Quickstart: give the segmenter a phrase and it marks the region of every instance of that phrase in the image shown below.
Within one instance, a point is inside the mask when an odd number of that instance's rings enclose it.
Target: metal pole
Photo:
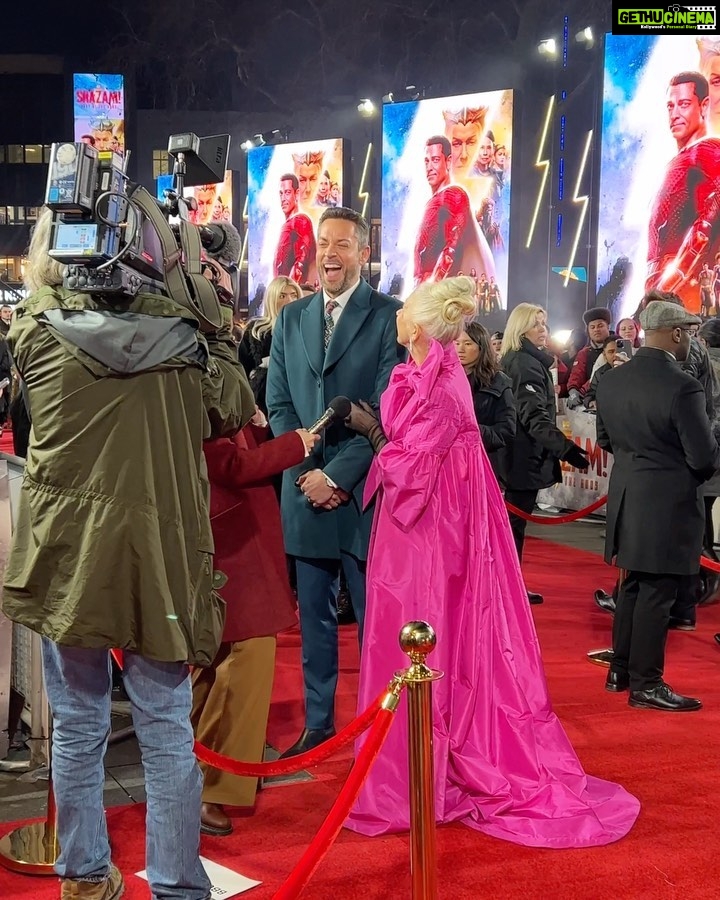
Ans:
[[[52,777],[51,750],[51,733],[48,737],[48,784],[46,820],[17,828],[0,839],[0,865],[19,874],[55,876],[54,868],[59,852],[56,830],[56,808]]]
[[[411,849],[412,900],[437,900],[436,828],[435,813],[433,746],[432,682],[442,677],[442,673],[429,669],[424,661],[436,645],[436,635],[431,626],[424,622],[411,622],[404,626],[399,637],[400,645],[413,664],[402,675],[408,690],[409,744]]]

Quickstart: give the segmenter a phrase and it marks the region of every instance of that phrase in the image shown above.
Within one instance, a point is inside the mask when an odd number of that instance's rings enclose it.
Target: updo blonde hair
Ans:
[[[467,276],[459,276],[421,285],[410,295],[405,304],[408,317],[411,321],[421,327],[428,336],[445,345],[457,339],[464,330],[467,321],[477,313],[476,288],[475,280]]]

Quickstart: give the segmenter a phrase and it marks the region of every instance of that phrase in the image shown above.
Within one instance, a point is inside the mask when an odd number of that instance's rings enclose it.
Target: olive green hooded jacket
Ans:
[[[32,421],[32,433],[2,597],[4,615],[61,644],[86,648],[121,648],[153,659],[208,665],[215,656],[223,625],[224,603],[213,591],[212,544],[201,441],[211,433],[202,393],[224,394],[208,373],[208,349],[190,313],[166,297],[143,294],[115,309],[91,296],[45,287],[17,306],[8,339],[15,362],[25,383]],[[248,420],[254,409],[237,416],[236,428]]]

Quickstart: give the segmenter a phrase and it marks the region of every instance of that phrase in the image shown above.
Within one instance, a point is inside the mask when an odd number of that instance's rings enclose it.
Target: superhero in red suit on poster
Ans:
[[[299,211],[299,180],[294,174],[284,174],[280,181],[280,203],[286,220],[280,234],[274,260],[274,275],[291,277],[296,283],[309,283],[315,285],[317,281],[316,252],[316,243],[311,219],[305,214]]]
[[[682,72],[671,79],[667,94],[668,125],[680,151],[670,162],[652,208],[649,224],[646,290],[656,289],[673,292],[679,295],[687,309],[694,313],[700,313],[699,276],[703,262],[712,263],[720,247],[720,139],[707,137],[706,118],[708,110],[708,81],[699,72]]]
[[[436,135],[426,140],[425,155],[425,173],[433,195],[427,203],[416,239],[414,251],[414,281],[416,286],[424,281],[436,281],[461,273],[468,273],[472,268],[489,276],[495,276],[494,262],[490,249],[475,220],[467,192],[461,187],[450,183],[450,165],[452,149],[447,137]]]

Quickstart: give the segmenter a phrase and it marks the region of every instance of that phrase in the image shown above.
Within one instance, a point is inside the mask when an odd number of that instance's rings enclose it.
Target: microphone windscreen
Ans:
[[[239,233],[236,227],[230,223],[224,222],[211,222],[210,225],[213,229],[222,232],[223,238],[221,246],[215,251],[208,249],[208,254],[213,257],[233,264],[237,264],[240,258],[242,247],[242,241]]]
[[[345,396],[338,396],[333,398],[328,407],[333,410],[334,417],[339,420],[344,420],[350,415],[351,409],[351,401]]]

